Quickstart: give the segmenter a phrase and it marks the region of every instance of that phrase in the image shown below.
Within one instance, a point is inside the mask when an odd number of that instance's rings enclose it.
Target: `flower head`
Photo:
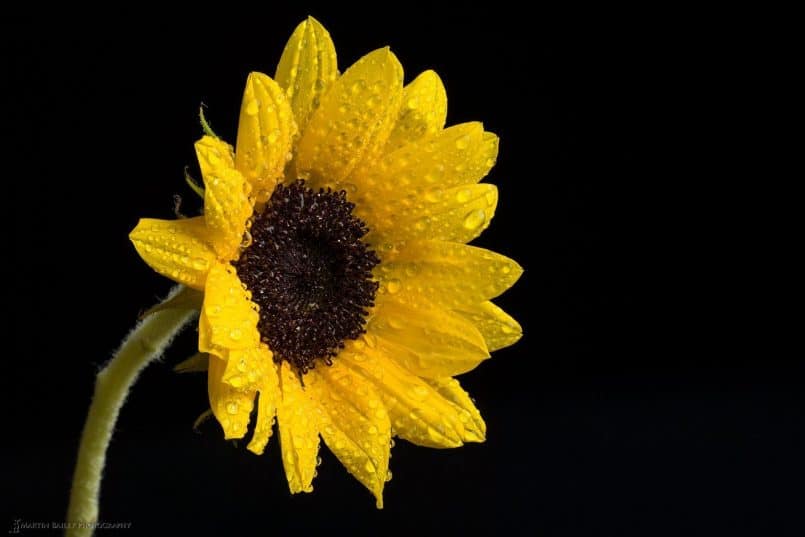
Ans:
[[[235,148],[215,136],[205,136],[195,144],[204,184],[204,216],[174,220],[142,219],[129,236],[143,259],[160,274],[204,292],[199,321],[199,350],[209,354],[208,379],[210,405],[227,438],[245,437],[253,408],[257,410],[248,450],[262,454],[277,419],[283,461],[291,492],[312,491],[320,437],[346,468],[375,495],[380,508],[393,436],[421,445],[442,448],[483,441],[487,430],[478,410],[453,376],[474,369],[491,351],[514,343],[521,335],[519,324],[489,300],[511,287],[523,271],[515,261],[490,251],[466,245],[489,225],[498,200],[495,185],[478,183],[495,164],[499,140],[476,122],[446,127],[446,92],[435,72],[425,71],[404,87],[401,65],[388,47],[369,53],[339,76],[335,50],[328,32],[311,17],[298,26],[286,46],[273,79],[262,73],[249,74],[243,99]]]

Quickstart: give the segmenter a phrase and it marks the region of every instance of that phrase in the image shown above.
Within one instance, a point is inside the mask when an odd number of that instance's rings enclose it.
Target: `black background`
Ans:
[[[369,50],[389,44],[403,63],[407,81],[424,69],[435,68],[446,84],[449,102],[448,124],[479,119],[502,139],[499,161],[488,180],[499,185],[501,197],[493,225],[476,243],[513,257],[525,267],[525,276],[497,302],[523,323],[525,337],[460,380],[475,398],[488,424],[488,442],[442,452],[396,442],[383,511],[325,448],[313,495],[289,496],[275,436],[261,458],[225,442],[213,421],[193,432],[191,423],[207,407],[204,375],[176,376],[170,367],[193,352],[194,334],[186,331],[163,362],[148,367],[122,412],[110,451],[101,504],[102,520],[133,522],[126,535],[313,534],[333,530],[339,534],[708,535],[802,535],[803,366],[798,357],[759,352],[741,344],[748,335],[720,331],[721,316],[697,272],[713,277],[695,248],[684,248],[689,209],[669,200],[697,196],[688,181],[666,177],[671,161],[647,157],[672,139],[681,153],[696,124],[674,131],[665,121],[676,97],[672,81],[693,88],[698,82],[690,71],[678,70],[686,36],[671,32],[671,46],[656,48],[659,19],[647,17],[639,23],[569,22],[514,12],[379,6],[366,11],[310,10],[334,36],[342,70]],[[15,127],[6,131],[23,144],[6,162],[3,183],[15,195],[3,211],[13,249],[3,264],[11,271],[3,292],[14,344],[5,354],[3,454],[6,520],[57,521],[64,517],[76,450],[96,371],[144,309],[172,285],[141,262],[126,237],[140,216],[171,218],[174,193],[183,196],[187,213],[198,203],[181,179],[184,165],[196,166],[192,143],[201,135],[196,113],[202,101],[217,133],[233,142],[243,83],[251,69],[272,73],[288,35],[309,11],[286,8],[263,13],[224,6],[173,21],[162,15],[97,13],[54,20],[6,20],[11,85],[22,94],[7,108]],[[688,169],[695,182],[709,180]]]

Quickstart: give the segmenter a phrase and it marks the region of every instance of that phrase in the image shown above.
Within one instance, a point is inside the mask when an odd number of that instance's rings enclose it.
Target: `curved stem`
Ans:
[[[118,415],[130,389],[145,366],[155,359],[159,358],[175,336],[194,316],[196,311],[177,304],[177,308],[155,308],[127,336],[116,353],[97,375],[94,393],[82,435],[68,509],[66,536],[71,537],[84,537],[91,536],[98,518],[98,507],[100,484],[105,463],[106,453]],[[161,305],[167,305],[171,301],[178,303],[177,297],[187,290],[182,286],[176,286]]]

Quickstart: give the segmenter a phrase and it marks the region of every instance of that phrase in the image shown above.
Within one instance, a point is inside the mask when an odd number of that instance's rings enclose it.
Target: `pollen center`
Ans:
[[[378,286],[372,279],[371,271],[380,261],[361,239],[368,231],[366,224],[351,214],[355,205],[347,201],[345,192],[312,191],[301,180],[289,186],[278,185],[262,212],[255,214],[251,229],[252,242],[242,253],[235,265],[239,277],[252,294],[252,301],[259,305],[260,318],[258,325],[262,340],[270,347],[277,362],[285,359],[302,375],[313,368],[317,359],[329,365],[346,340],[358,338],[363,332],[368,308],[372,306]]]

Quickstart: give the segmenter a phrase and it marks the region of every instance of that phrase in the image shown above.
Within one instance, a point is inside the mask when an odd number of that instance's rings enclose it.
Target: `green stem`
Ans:
[[[94,394],[82,435],[72,486],[67,518],[68,525],[66,533],[67,537],[86,537],[92,535],[97,521],[100,486],[107,450],[118,415],[130,389],[145,366],[162,355],[174,337],[195,315],[195,310],[186,308],[166,309],[153,312],[140,321],[125,339],[116,353],[97,375]],[[186,290],[183,286],[176,286],[162,304],[167,303]]]

